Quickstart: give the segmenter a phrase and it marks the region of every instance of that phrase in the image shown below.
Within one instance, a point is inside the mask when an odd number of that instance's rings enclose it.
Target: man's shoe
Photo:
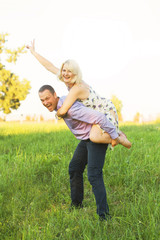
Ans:
[[[107,215],[103,215],[99,217],[99,220],[102,221],[107,221],[107,222],[111,221],[112,218],[110,214],[105,214]]]
[[[71,205],[69,209],[69,211],[71,211],[75,209],[82,209],[83,207],[82,203],[76,204],[71,203]]]

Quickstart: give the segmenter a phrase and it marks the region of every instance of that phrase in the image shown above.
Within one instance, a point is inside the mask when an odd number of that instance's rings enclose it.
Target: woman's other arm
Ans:
[[[74,85],[70,90],[62,106],[57,112],[57,116],[60,117],[64,117],[67,112],[73,104],[77,99],[84,99],[88,93],[88,89],[83,89],[85,88],[78,85]]]

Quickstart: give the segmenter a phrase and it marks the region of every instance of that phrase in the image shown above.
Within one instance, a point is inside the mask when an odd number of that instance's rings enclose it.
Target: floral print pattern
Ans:
[[[117,133],[119,132],[118,121],[118,117],[116,109],[114,105],[111,100],[104,98],[100,97],[90,86],[89,91],[90,89],[90,94],[88,98],[84,100],[78,100],[81,102],[87,107],[89,107],[100,112],[104,113],[108,120],[115,126],[116,126]],[[114,117],[113,115],[114,113]]]

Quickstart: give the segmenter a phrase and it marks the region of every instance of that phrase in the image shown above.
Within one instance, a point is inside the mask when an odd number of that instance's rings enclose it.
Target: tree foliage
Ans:
[[[120,100],[114,95],[112,95],[111,100],[115,106],[116,108],[119,120],[122,121],[122,113],[121,113],[123,105],[121,100]]]
[[[140,122],[140,118],[141,116],[139,112],[137,112],[134,117],[133,121],[136,123],[139,123]]]
[[[19,76],[18,76],[5,68],[5,67],[1,62],[1,57],[0,60],[0,111],[2,111],[7,114],[11,112],[12,109],[16,109],[20,106],[20,102],[24,100],[29,92],[30,88],[30,84],[28,80],[24,79],[21,81],[19,80]],[[20,54],[25,53],[25,49],[24,51],[25,46],[22,47],[14,50],[12,50],[5,48],[6,38],[7,34],[0,34],[0,54],[4,54],[8,57],[5,59],[10,63],[16,63],[17,60],[20,55]]]

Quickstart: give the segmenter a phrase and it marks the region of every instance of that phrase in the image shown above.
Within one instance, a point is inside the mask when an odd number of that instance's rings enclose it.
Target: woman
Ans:
[[[46,59],[40,55],[35,51],[35,42],[33,41],[30,46],[26,46],[37,60],[48,70],[58,76],[59,79],[64,82],[68,89],[69,93],[66,98],[61,108],[57,112],[57,117],[62,117],[66,114],[68,110],[76,100],[81,101],[85,106],[90,107],[105,114],[108,119],[112,122],[112,124],[116,126],[117,131],[119,134],[119,138],[116,140],[110,139],[110,142],[113,148],[115,146],[119,143],[128,148],[130,148],[131,144],[124,133],[121,132],[118,127],[118,117],[116,109],[114,105],[111,101],[101,97],[87,84],[82,80],[82,76],[81,71],[77,63],[72,60],[68,60],[62,64],[61,69],[59,69]],[[90,133],[90,137],[91,141],[98,143],[108,143],[108,134],[104,132],[98,125],[94,125]]]

